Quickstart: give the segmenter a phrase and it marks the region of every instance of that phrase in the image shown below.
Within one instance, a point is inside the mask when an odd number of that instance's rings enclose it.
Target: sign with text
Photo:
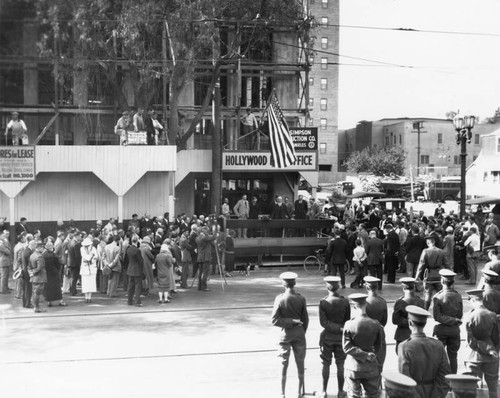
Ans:
[[[36,176],[35,169],[35,146],[8,146],[6,147],[0,147],[0,181],[34,181]]]
[[[146,131],[142,131],[134,132],[128,131],[127,136],[127,144],[130,145],[147,145],[147,138]]]
[[[317,170],[318,161],[317,152],[313,151],[307,152],[296,152],[297,160],[293,165],[282,169],[274,167],[271,160],[271,152],[232,152],[223,152],[222,165],[222,169],[225,171],[247,171],[251,172],[260,171],[280,172],[287,171],[313,171]]]
[[[289,130],[293,141],[295,150],[298,151],[316,151],[318,147],[317,140],[318,136],[317,131],[317,127],[309,128],[294,127]]]

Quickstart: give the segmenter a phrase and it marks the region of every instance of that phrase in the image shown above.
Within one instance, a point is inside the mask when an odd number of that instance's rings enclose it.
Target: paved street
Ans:
[[[237,274],[223,290],[218,278],[213,277],[209,284],[212,292],[197,292],[196,287],[178,293],[170,304],[159,305],[154,296],[144,299],[144,308],[128,307],[124,296],[112,300],[97,294],[91,305],[84,304],[84,297],[68,298],[68,307],[49,308],[46,314],[36,314],[20,307],[20,302],[7,296],[1,296],[2,317],[0,343],[3,391],[21,395],[88,397],[88,396],[133,397],[156,394],[175,397],[203,396],[208,397],[268,397],[279,396],[279,362],[275,353],[278,330],[269,324],[274,297],[283,290],[278,275],[284,270],[276,268],[255,270],[248,278]],[[300,277],[297,289],[308,300],[311,323],[307,334],[309,347],[306,359],[306,389],[309,393],[321,388],[321,366],[318,355],[318,341],[320,330],[316,305],[325,292],[322,277],[306,275],[301,268],[297,268]],[[390,321],[386,328],[388,353],[385,370],[397,370],[397,364],[393,342],[394,328]],[[389,317],[395,299],[400,296],[400,285],[384,285],[383,295],[389,302]],[[292,397],[297,384],[295,367],[290,364],[288,392]],[[330,397],[337,393],[335,375],[331,375]],[[353,289],[344,289],[343,296],[352,293]],[[465,291],[465,285],[458,283],[459,291]],[[465,311],[471,306],[465,301]],[[432,321],[427,330],[431,332]]]

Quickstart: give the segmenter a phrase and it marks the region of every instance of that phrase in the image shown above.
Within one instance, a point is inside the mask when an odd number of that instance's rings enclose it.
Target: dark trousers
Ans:
[[[73,295],[77,295],[77,283],[79,279],[80,275],[80,268],[78,267],[74,267],[76,268],[71,268],[71,275],[72,279],[70,287],[70,295],[75,296]]]
[[[27,308],[31,306],[32,290],[32,285],[28,278],[24,279],[23,289],[22,294],[22,299],[23,307]]]
[[[346,264],[331,264],[329,265],[328,274],[330,275],[337,276],[337,274],[340,274],[341,282],[341,286],[344,287],[345,285],[345,276],[344,265]]]
[[[142,287],[142,276],[128,276],[128,303],[129,305],[133,305],[135,300],[135,304],[141,304],[140,293],[141,295]]]
[[[202,263],[202,266],[199,271],[198,288],[198,290],[202,290],[207,289],[207,282],[210,271],[210,261],[206,261]]]
[[[447,351],[450,363],[451,371],[452,375],[457,373],[457,356],[460,346],[460,334],[453,336],[448,336],[436,333],[435,335],[438,340],[442,342],[445,347]]]
[[[395,283],[396,277],[396,271],[398,264],[398,257],[392,254],[386,254],[385,259],[385,264],[387,271],[387,282],[390,283]]]
[[[377,278],[380,279],[379,285],[379,289],[382,289],[382,283],[383,273],[382,264],[380,263],[378,264],[372,264],[368,265],[368,273],[369,275]]]

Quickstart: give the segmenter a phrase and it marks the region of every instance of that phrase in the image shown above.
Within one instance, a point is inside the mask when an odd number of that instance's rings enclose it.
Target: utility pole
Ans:
[[[423,126],[423,121],[420,121],[413,123],[413,125],[414,130],[416,127],[417,131],[417,137],[418,135],[417,142],[417,176],[419,176],[420,172],[420,161],[421,141],[421,129]]]

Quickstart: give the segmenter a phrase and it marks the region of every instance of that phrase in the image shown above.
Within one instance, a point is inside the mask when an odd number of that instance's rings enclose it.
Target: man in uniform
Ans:
[[[346,356],[342,347],[342,334],[345,322],[350,319],[350,306],[349,301],[338,293],[341,279],[337,276],[328,276],[324,278],[328,292],[328,295],[320,301],[319,308],[320,325],[324,328],[320,335],[320,357],[322,361],[322,368],[323,388],[320,397],[327,398],[327,389],[330,373],[330,368],[334,354],[337,369],[338,397],[343,398],[346,396],[343,390],[344,380],[344,364]]]
[[[388,317],[387,301],[378,295],[378,286],[381,280],[372,276],[365,276],[364,278],[365,286],[367,290],[368,297],[367,298],[367,305],[366,312],[369,317],[378,321],[384,328],[387,323]],[[381,348],[379,359],[380,369],[382,373],[386,355],[386,343],[384,338],[382,350]]]
[[[367,302],[366,300],[368,296],[365,294],[358,293],[352,294],[348,297],[355,303],[355,308],[359,311],[359,315],[346,322],[343,332],[343,347],[344,351],[347,355],[345,363],[345,381],[347,392],[349,398],[355,398],[362,397],[362,386],[365,391],[366,398],[375,398],[379,397],[380,381],[380,371],[379,356],[382,349],[385,338],[384,330],[379,322],[369,317],[366,312]]]
[[[299,396],[304,395],[304,363],[306,352],[306,343],[305,334],[307,330],[309,321],[305,298],[296,292],[295,289],[297,274],[290,272],[286,272],[279,275],[283,282],[285,292],[277,296],[274,303],[272,318],[272,325],[281,328],[278,356],[282,358],[282,367],[281,390],[282,397],[285,398],[286,378],[290,354],[290,350],[293,349],[295,360],[297,366],[299,382],[298,391]]]
[[[388,398],[413,398],[416,390],[416,382],[411,378],[400,373],[392,372],[385,372],[381,375],[384,381],[386,394]]]
[[[411,330],[411,334],[410,338],[401,343],[398,352],[398,364],[399,372],[408,376],[415,380],[417,384],[416,393],[416,397],[421,398],[445,398],[449,389],[445,376],[451,372],[449,361],[444,346],[440,341],[426,336],[424,332],[424,328],[428,317],[432,315],[427,311],[420,307],[411,305],[406,308],[408,315],[409,326]]]
[[[460,325],[462,324],[463,308],[462,297],[453,287],[456,274],[452,271],[447,269],[443,269],[439,271],[441,277],[442,290],[433,297],[433,316],[436,323],[433,334],[446,348],[450,363],[452,373],[457,374],[457,354],[460,347]]]
[[[45,285],[47,281],[47,276],[45,266],[45,260],[42,254],[44,250],[44,245],[42,241],[38,241],[36,244],[36,248],[34,253],[30,257],[29,263],[28,272],[30,276],[30,281],[32,285],[32,304],[34,308],[34,312],[36,313],[47,312],[40,307],[40,301],[43,294]]]
[[[398,347],[401,342],[409,338],[411,334],[408,321],[408,315],[406,309],[407,305],[414,305],[423,308],[424,306],[424,301],[415,293],[416,283],[415,278],[405,277],[400,279],[403,288],[404,296],[395,301],[392,319],[393,324],[398,326],[397,327],[394,338],[396,342],[396,352],[398,352]]]
[[[493,312],[497,315],[500,315],[500,291],[495,288],[498,278],[498,273],[491,270],[482,270],[485,285],[484,287],[483,300],[484,306],[489,310]]]
[[[436,247],[436,238],[432,235],[425,237],[428,248],[423,250],[419,263],[416,275],[416,279],[424,281],[425,295],[424,294],[425,308],[427,311],[429,308],[434,294],[441,290],[440,276],[439,271],[442,269],[447,268],[447,263],[445,254],[443,250]]]
[[[489,260],[484,266],[483,270],[491,270],[495,272],[500,275],[500,259],[498,255],[500,246],[494,245],[486,246],[482,249],[486,254]],[[495,281],[494,285],[495,289],[500,290],[500,278]],[[484,287],[484,282],[485,281],[481,280],[478,285],[480,289]]]
[[[467,350],[465,356],[465,364],[469,373],[480,378],[484,375],[484,378],[487,384],[490,398],[498,398],[497,392],[497,388],[499,373],[499,350],[500,348],[498,320],[495,313],[485,308],[483,301],[483,290],[474,289],[466,292],[472,302],[473,308],[466,316],[467,344]]]

